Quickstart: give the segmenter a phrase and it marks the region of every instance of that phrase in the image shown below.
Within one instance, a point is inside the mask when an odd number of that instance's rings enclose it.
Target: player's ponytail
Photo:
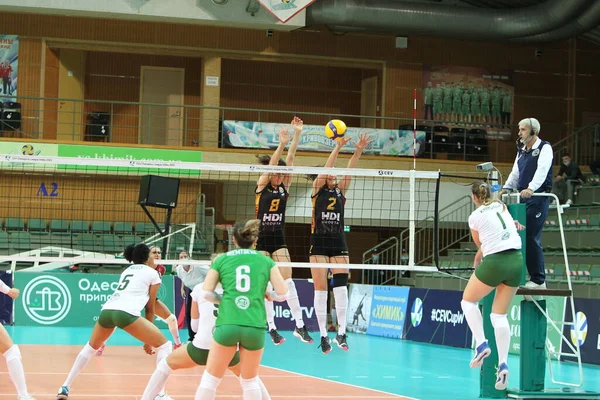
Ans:
[[[499,200],[493,200],[491,196],[491,192],[490,187],[487,183],[480,181],[475,181],[472,186],[472,194],[475,195],[482,205],[487,205]]]
[[[252,247],[258,238],[260,226],[260,220],[256,219],[245,221],[237,222],[234,227],[234,231],[233,234],[237,244],[241,248],[248,248]]]
[[[140,243],[136,245],[130,245],[125,249],[124,254],[125,259],[136,264],[145,264],[150,256],[150,249],[145,243]]]

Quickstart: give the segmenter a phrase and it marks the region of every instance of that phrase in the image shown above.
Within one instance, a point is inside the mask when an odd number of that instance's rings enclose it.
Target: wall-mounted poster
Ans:
[[[422,116],[425,120],[450,121],[454,124],[461,127],[475,128],[498,127],[507,128],[514,123],[513,118],[514,91],[512,71],[491,71],[480,68],[453,66],[424,66],[423,80],[424,90],[423,95],[424,115]]]
[[[17,95],[18,58],[18,36],[14,35],[0,35],[0,96],[9,96],[10,98],[3,97],[0,102],[14,101]]]

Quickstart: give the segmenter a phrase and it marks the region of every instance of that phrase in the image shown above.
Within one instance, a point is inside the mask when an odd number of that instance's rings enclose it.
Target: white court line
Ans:
[[[298,398],[329,399],[389,399],[389,396],[377,395],[358,396],[348,395],[285,395],[279,396],[275,395],[271,395],[272,399],[282,398],[280,399],[293,398]],[[95,397],[99,398],[112,397],[118,397],[133,398],[137,399],[141,398],[141,395],[131,394],[102,394],[80,393],[76,393],[77,397]],[[169,392],[169,395],[178,398],[194,398],[196,395],[182,395]],[[239,399],[240,395],[217,395],[216,398],[234,398]],[[55,397],[56,393],[49,394],[35,393],[30,393],[34,396]],[[6,394],[0,393],[0,396],[16,396],[16,393],[12,393]]]
[[[397,398],[404,398],[410,400],[420,400],[420,399],[407,396],[403,395],[400,395],[380,390],[377,389],[367,388],[360,386],[346,383],[337,381],[332,381],[328,379],[323,378],[310,375],[307,375],[282,369],[269,366],[261,365],[263,367],[271,369],[301,376],[334,383],[356,388],[367,390],[383,394],[390,396],[394,396]],[[370,398],[367,396],[358,396],[364,398]],[[374,398],[379,398],[378,396]]]

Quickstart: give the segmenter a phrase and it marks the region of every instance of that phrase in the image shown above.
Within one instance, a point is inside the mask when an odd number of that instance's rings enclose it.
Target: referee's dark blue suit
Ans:
[[[512,170],[504,186],[505,189],[517,189],[521,196],[521,202],[526,204],[526,263],[530,279],[526,286],[532,288],[545,288],[545,269],[541,237],[550,202],[550,197],[532,197],[533,193],[550,193],[552,189],[552,174],[553,152],[550,143],[542,140],[538,137],[540,130],[540,122],[534,118],[525,118],[519,124],[519,139],[520,147]]]

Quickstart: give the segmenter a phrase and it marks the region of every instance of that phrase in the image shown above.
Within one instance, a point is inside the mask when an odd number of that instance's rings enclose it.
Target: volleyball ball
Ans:
[[[23,155],[33,155],[34,153],[34,148],[31,144],[27,144],[23,146],[21,150]]]
[[[337,120],[332,120],[328,122],[328,123],[325,127],[325,135],[329,138],[335,140],[339,139],[343,137],[347,129],[346,125],[343,121],[335,119]]]

